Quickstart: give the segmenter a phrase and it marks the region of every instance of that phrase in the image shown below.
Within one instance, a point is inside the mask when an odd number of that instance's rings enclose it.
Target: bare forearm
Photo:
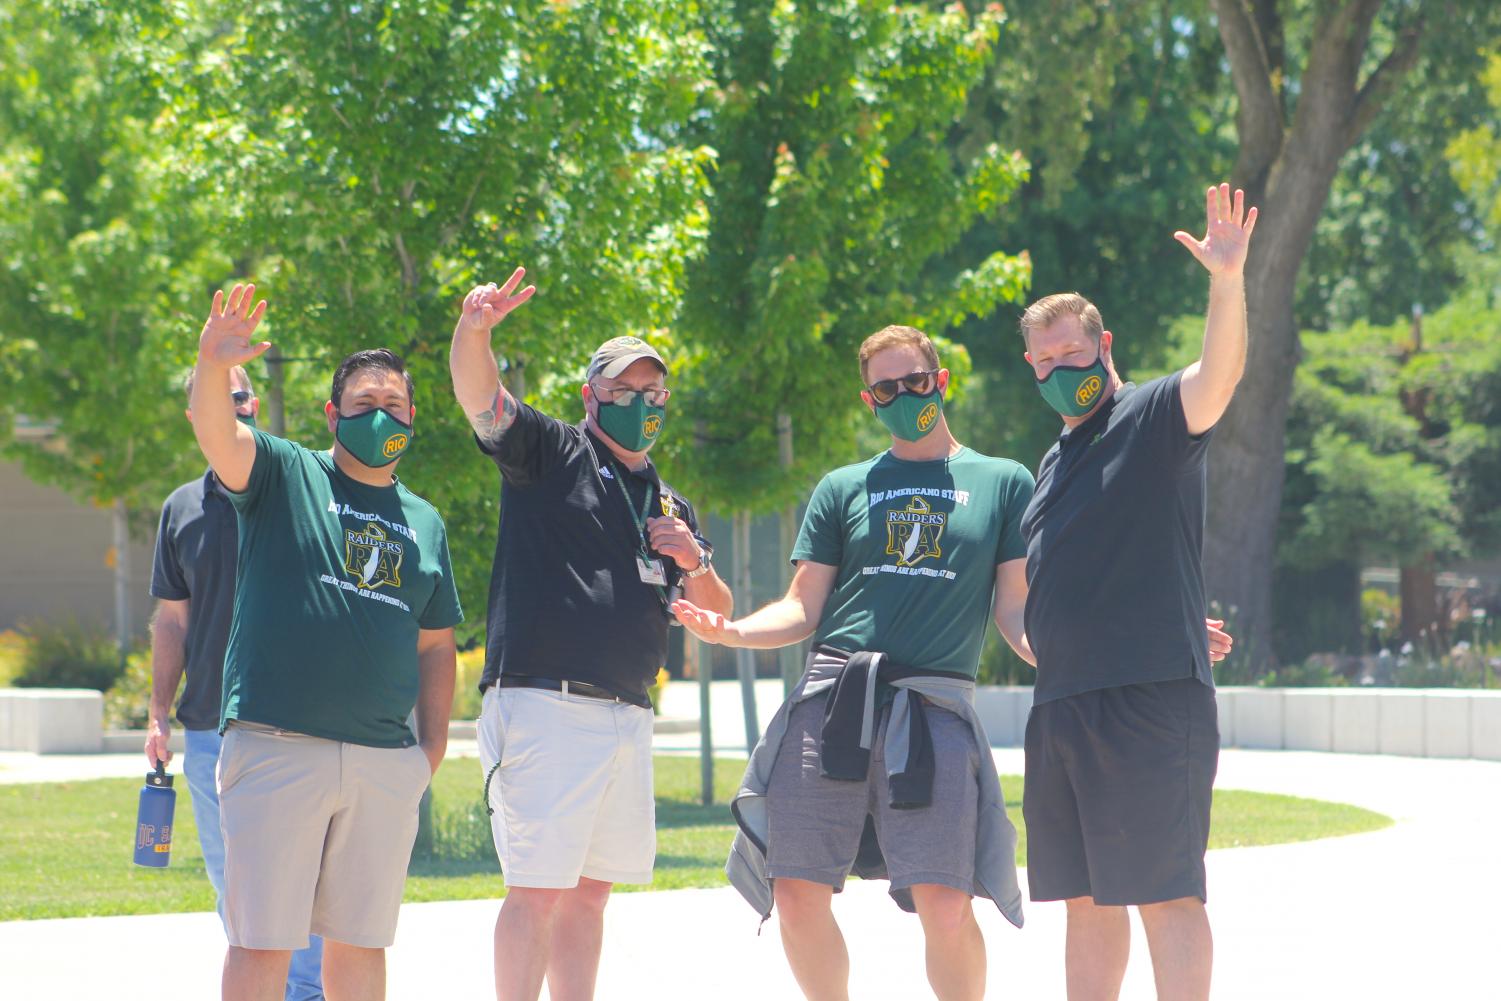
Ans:
[[[708,573],[692,579],[683,579],[682,584],[684,598],[703,609],[716,612],[729,618],[733,611],[733,596],[729,588],[712,568]]]
[[[1233,390],[1244,371],[1247,351],[1247,316],[1244,278],[1242,274],[1212,275],[1200,367],[1206,382],[1227,393]]]
[[[727,626],[726,645],[759,649],[777,648],[802,641],[812,634],[816,625],[810,618],[803,603],[792,597],[784,597]]]
[[[1021,607],[1013,609],[998,609],[995,616],[995,623],[1000,633],[1015,653],[1030,665],[1036,667],[1036,657],[1026,636]]]
[[[475,431],[482,440],[488,441],[503,434],[515,417],[515,402],[500,382],[498,365],[491,350],[489,331],[473,328],[461,318],[454,330],[450,355],[450,369],[456,397]]]
[[[446,749],[449,722],[452,711],[456,672],[456,649],[450,641],[419,653],[419,689],[416,709],[419,743],[436,760],[440,760]]]
[[[185,631],[177,622],[159,620],[152,625],[152,687],[149,705],[149,721],[152,725],[169,721],[173,701],[185,669]]]
[[[245,489],[255,457],[254,439],[249,429],[237,421],[231,394],[231,368],[209,363],[200,357],[196,365],[190,405],[192,427],[202,452],[217,476],[228,489],[238,492]]]

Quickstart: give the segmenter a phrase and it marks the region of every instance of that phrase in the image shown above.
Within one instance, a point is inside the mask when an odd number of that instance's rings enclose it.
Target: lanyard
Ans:
[[[653,495],[652,483],[647,482],[643,503],[638,514],[632,503],[624,484],[624,477],[631,474],[616,462],[610,462],[614,469],[611,478],[615,481],[620,495],[628,513],[638,528],[638,557],[644,564],[652,562],[646,543],[646,524]],[[659,584],[651,584],[662,602],[665,611],[670,603],[666,587]],[[666,561],[662,560],[661,565],[665,574]]]
[[[612,461],[611,465],[615,467],[615,475],[611,477],[616,483],[620,494],[641,536],[639,543],[642,553],[646,553],[645,538],[646,524],[653,494],[652,484],[647,481],[642,505],[638,514],[635,510],[625,487],[623,477],[631,474]]]

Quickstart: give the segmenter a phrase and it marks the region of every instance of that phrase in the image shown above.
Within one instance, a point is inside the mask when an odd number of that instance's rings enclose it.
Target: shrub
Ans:
[[[1299,664],[1285,665],[1269,672],[1256,683],[1263,687],[1346,687],[1349,683],[1347,678],[1337,670],[1327,657],[1316,656]]]
[[[92,688],[102,692],[108,690],[122,673],[123,665],[114,641],[101,629],[70,619],[60,623],[27,623],[20,628],[26,642],[21,669],[14,682],[17,687],[46,688]]]
[[[485,650],[483,644],[458,652],[455,688],[451,719],[456,720],[473,721],[479,717],[481,706],[481,697],[477,687],[484,668]]]
[[[125,669],[110,689],[105,693],[104,708],[104,725],[113,729],[143,729],[147,726],[152,685],[152,672],[151,655],[149,649],[143,649],[128,655]]]
[[[22,669],[29,641],[25,636],[13,629],[0,631],[0,688],[10,687]]]

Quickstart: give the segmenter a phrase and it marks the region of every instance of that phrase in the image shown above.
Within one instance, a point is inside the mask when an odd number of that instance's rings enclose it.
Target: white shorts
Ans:
[[[480,762],[486,778],[493,838],[507,887],[572,888],[584,877],[607,883],[650,884],[656,849],[651,746],[653,718],[649,708],[542,689],[491,687],[484,692],[478,727]]]

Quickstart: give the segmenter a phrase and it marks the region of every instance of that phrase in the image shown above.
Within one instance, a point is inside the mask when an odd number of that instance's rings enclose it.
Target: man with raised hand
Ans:
[[[701,538],[692,505],[660,479],[647,454],[662,434],[667,414],[666,364],[647,342],[630,336],[608,339],[592,354],[580,392],[585,414],[579,424],[566,424],[514,399],[501,383],[491,344],[491,329],[535,292],[519,267],[503,285],[478,285],[467,295],[452,337],[451,368],[456,396],[473,427],[479,448],[500,470],[500,524],[491,586],[479,742],[495,845],[508,890],[495,926],[495,985],[500,1001],[535,1001],[545,978],[553,1001],[579,1001],[593,996],[603,933],[603,910],[613,883],[649,883],[656,854],[651,755],[652,714],[646,688],[667,659],[669,595],[679,591],[705,607],[729,613],[731,594],[710,566],[711,547]]]
[[[251,340],[267,303],[254,304],[254,286],[236,286],[227,298],[219,291],[202,332],[191,402],[193,427],[202,450],[239,515],[238,577],[225,668],[218,780],[225,851],[225,917],[230,945],[222,978],[225,1001],[270,1001],[281,996],[291,951],[307,946],[310,932],[324,938],[324,991],[330,1001],[367,1001],[385,996],[385,948],[392,943],[422,794],[445,753],[455,674],[454,626],[463,619],[453,581],[445,525],[435,510],[398,481],[393,471],[413,440],[413,384],[400,357],[382,348],[345,357],[335,372],[325,413],[333,449],[318,453],[238,423],[230,401],[230,372],[271,346]],[[418,735],[405,722],[415,705]]]
[[[1028,881],[1032,901],[1067,901],[1066,969],[1069,1001],[1117,998],[1130,949],[1127,905],[1137,905],[1147,937],[1161,1000],[1196,1001],[1209,996],[1212,960],[1204,862],[1219,744],[1211,651],[1200,627],[1206,607],[1201,564],[1208,444],[1245,367],[1247,331],[1243,270],[1257,213],[1228,184],[1207,189],[1207,233],[1201,241],[1180,230],[1175,236],[1211,274],[1202,356],[1183,370],[1138,386],[1121,381],[1112,359],[1113,338],[1095,306],[1074,292],[1049,296],[1027,307],[1020,324],[1040,394],[1061,414],[1065,430],[1040,465],[1035,493],[1022,524],[1027,550],[1026,636],[1037,655],[1036,699],[1027,725],[1024,809],[1028,833]]]
[[[222,739],[219,732],[223,671],[234,598],[239,518],[212,468],[203,475],[176,488],[162,506],[150,590],[158,602],[152,620],[152,688],[145,753],[151,764],[170,761],[172,703],[180,682],[187,676],[176,714],[184,729],[185,760],[183,774],[188,784],[200,846],[222,920],[224,912],[224,844],[221,832],[216,774]],[[286,984],[285,1001],[318,1001],[321,997],[321,940],[314,935],[307,947],[292,953]],[[254,428],[260,405],[244,367],[236,366],[230,371],[235,418]],[[194,378],[190,371],[185,390],[191,400]],[[184,413],[191,422],[191,408]]]
[[[1031,661],[1021,617],[1026,595],[1021,517],[1034,489],[1032,475],[1016,462],[975,453],[954,439],[942,410],[951,380],[928,336],[912,327],[890,326],[870,336],[860,347],[861,399],[891,433],[890,448],[871,459],[827,474],[813,492],[791,557],[798,567],[785,597],[736,622],[684,599],[673,606],[680,620],[702,640],[765,649],[815,639],[806,672],[766,728],[731,807],[740,827],[726,867],[731,881],[764,917],[776,906],[787,961],[807,998],[847,999],[850,959],[830,902],[850,872],[869,878],[889,878],[893,897],[922,920],[929,982],[939,999],[978,999],[984,995],[986,956],[971,897],[986,896],[1018,927],[1023,919],[1014,859],[1016,834],[1007,816],[988,742],[971,701],[982,645],[991,618],[1018,655]]]

